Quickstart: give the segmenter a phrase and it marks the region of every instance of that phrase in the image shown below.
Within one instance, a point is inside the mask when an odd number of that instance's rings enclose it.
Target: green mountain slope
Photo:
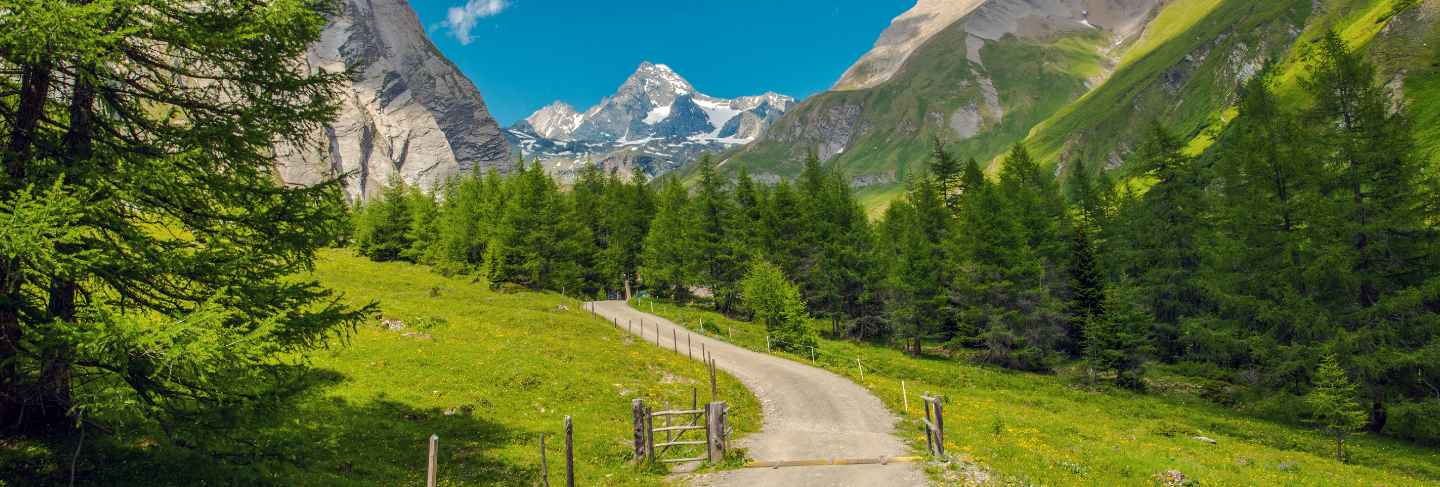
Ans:
[[[1310,42],[1328,29],[1337,29],[1354,45],[1372,51],[1393,87],[1404,92],[1411,105],[1424,149],[1440,156],[1440,33],[1440,0],[1424,0],[1415,8],[1393,16],[1398,0],[1170,0],[1150,13],[1139,36],[1124,37],[1102,30],[1058,30],[982,42],[968,32],[964,18],[921,45],[890,80],[869,89],[825,92],[806,100],[780,120],[763,139],[727,155],[722,168],[731,171],[744,167],[762,179],[795,176],[810,149],[851,176],[862,198],[876,212],[902,191],[907,177],[923,167],[936,137],[961,156],[994,163],[1012,143],[1024,142],[1043,161],[1061,171],[1080,159],[1092,168],[1122,167],[1138,131],[1156,120],[1195,140],[1191,148],[1200,151],[1231,116],[1230,107],[1240,86],[1270,63],[1282,72],[1281,95],[1296,103],[1306,102],[1298,88]],[[989,0],[1002,6],[1015,0]]]

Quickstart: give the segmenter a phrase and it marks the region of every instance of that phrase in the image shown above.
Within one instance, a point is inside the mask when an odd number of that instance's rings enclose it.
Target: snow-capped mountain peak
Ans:
[[[545,107],[525,119],[537,134],[549,138],[563,138],[574,132],[584,120],[583,115],[568,104],[561,101],[557,101]]]
[[[525,157],[540,159],[561,172],[576,170],[579,161],[593,160],[600,164],[615,160],[615,152],[626,152],[625,161],[654,176],[689,162],[705,152],[718,152],[754,140],[777,118],[796,103],[793,98],[771,92],[733,99],[716,98],[700,92],[688,81],[666,65],[645,61],[620,86],[615,93],[582,113],[563,103],[557,102],[543,108],[506,132]]]

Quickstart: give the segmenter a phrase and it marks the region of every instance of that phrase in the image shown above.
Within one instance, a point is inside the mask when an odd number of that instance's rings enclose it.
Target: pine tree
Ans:
[[[694,274],[698,283],[708,288],[714,295],[717,310],[723,313],[731,312],[738,293],[737,285],[744,272],[741,257],[742,244],[734,230],[735,214],[734,204],[726,183],[717,173],[713,160],[707,154],[698,162],[700,175],[695,195],[691,201],[692,211],[691,231],[687,236],[691,247],[695,249]]]
[[[673,299],[681,299],[688,296],[688,286],[693,282],[691,272],[694,248],[689,245],[690,240],[687,234],[692,220],[688,194],[683,186],[676,180],[672,178],[665,181],[657,197],[654,217],[650,224],[645,240],[639,275],[645,286]]]
[[[907,347],[912,354],[920,355],[924,340],[937,336],[945,321],[944,311],[946,306],[945,281],[945,248],[943,243],[950,226],[950,216],[931,180],[927,177],[912,180],[910,190],[904,199],[890,204],[879,227],[879,233],[888,237],[881,240],[878,249],[883,258],[885,281],[884,288],[886,313],[899,339],[909,343]]]
[[[1304,399],[1307,406],[1311,409],[1312,419],[1321,429],[1334,438],[1336,450],[1336,460],[1345,461],[1344,443],[1346,436],[1360,429],[1366,424],[1367,414],[1359,403],[1356,387],[1333,353],[1325,353],[1314,376],[1314,386]]]
[[[959,197],[963,190],[963,178],[966,168],[949,152],[945,150],[943,142],[937,137],[932,137],[932,152],[929,164],[929,170],[947,207],[953,212],[958,211]]]
[[[1184,153],[1182,141],[1158,124],[1153,126],[1148,137],[1136,154],[1136,167],[1145,176],[1154,181],[1154,185],[1137,200],[1139,224],[1131,227],[1134,233],[1118,237],[1130,241],[1135,248],[1133,267],[1138,274],[1136,282],[1158,324],[1157,335],[1165,358],[1173,358],[1179,355],[1179,323],[1185,318],[1195,315],[1208,308],[1198,275],[1202,264],[1201,243],[1208,238],[1208,223],[1205,217],[1207,198],[1204,189],[1205,177],[1197,161]]]
[[[808,249],[807,242],[814,241],[800,237],[807,234],[808,227],[800,200],[790,183],[782,180],[770,191],[762,217],[763,247],[765,256],[789,275],[801,275],[807,257]]]
[[[408,206],[409,190],[405,184],[397,179],[384,189],[376,201],[363,203],[356,212],[354,241],[359,253],[376,261],[390,261],[404,259],[412,244],[411,236],[412,214]]]
[[[493,286],[506,281],[535,289],[574,290],[582,285],[586,267],[590,266],[590,237],[588,229],[580,224],[574,213],[573,201],[559,192],[558,187],[538,163],[527,167],[523,165],[506,182],[508,196],[487,249],[488,278]]]
[[[338,180],[300,189],[276,184],[273,143],[309,144],[307,137],[335,115],[339,73],[312,73],[298,62],[326,24],[330,2],[300,0],[252,7],[229,2],[38,0],[6,3],[0,62],[6,66],[6,95],[0,103],[4,167],[0,179],[5,237],[36,231],[53,239],[20,242],[6,238],[0,257],[0,428],[35,430],[68,428],[81,410],[108,410],[128,419],[147,418],[177,428],[216,426],[223,417],[202,412],[263,404],[282,395],[304,369],[304,354],[349,331],[369,311],[338,304],[332,293],[295,274],[313,263],[316,249],[334,241],[345,221]],[[102,423],[109,419],[86,414],[85,421]]]
[[[607,247],[603,249],[600,259],[604,282],[623,290],[629,290],[637,281],[646,237],[649,231],[651,219],[655,212],[655,197],[646,181],[643,173],[636,173],[629,182],[623,181],[618,174],[612,173],[608,184],[607,213],[613,221],[613,229]]]
[[[434,196],[414,187],[410,187],[405,196],[405,207],[409,222],[405,238],[410,244],[401,254],[404,259],[416,263],[432,264],[436,262],[438,249],[436,243],[439,233],[437,223],[439,208]]]
[[[1134,290],[1127,287],[1119,287],[1108,292],[1105,303],[1106,313],[1087,322],[1085,333],[1084,351],[1085,357],[1092,367],[1113,374],[1117,385],[1134,390],[1143,390],[1145,386],[1142,377],[1145,358],[1151,348],[1148,344],[1149,337],[1146,328],[1151,319],[1135,302],[1131,294]]]
[[[1061,345],[1062,350],[1077,356],[1083,352],[1086,324],[1092,321],[1105,319],[1104,303],[1105,299],[1104,285],[1101,274],[1097,271],[1093,247],[1089,240],[1086,227],[1082,225],[1076,227],[1072,241],[1068,273],[1069,277],[1069,298],[1067,305],[1066,339]]]
[[[999,190],[1010,209],[1011,215],[1025,232],[1027,245],[1044,261],[1048,272],[1055,274],[1061,269],[1065,254],[1066,231],[1068,224],[1064,200],[1052,175],[1041,169],[1039,163],[1033,159],[1023,145],[1015,145],[1006,158],[1000,172]]]
[[[767,335],[775,348],[801,353],[815,346],[815,339],[806,326],[809,319],[798,287],[787,279],[778,267],[758,259],[752,262],[739,285],[743,303],[766,328]]]

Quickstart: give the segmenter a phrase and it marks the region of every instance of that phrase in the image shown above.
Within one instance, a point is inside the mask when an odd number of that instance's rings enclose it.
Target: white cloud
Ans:
[[[480,19],[493,16],[499,14],[509,6],[508,0],[467,0],[464,6],[456,6],[449,8],[446,19],[443,24],[450,34],[463,45],[469,45],[472,41],[471,33]]]

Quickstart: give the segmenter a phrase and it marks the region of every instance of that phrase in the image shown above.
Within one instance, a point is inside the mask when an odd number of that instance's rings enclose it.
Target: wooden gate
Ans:
[[[634,424],[634,448],[636,461],[647,461],[653,463],[683,463],[709,461],[714,462],[722,461],[727,447],[728,425],[728,404],[722,401],[708,403],[702,408],[697,406],[692,398],[691,409],[683,409],[654,411],[638,398],[632,402],[632,412]],[[704,455],[695,457],[683,456],[686,451],[695,451],[686,447],[704,447]]]

